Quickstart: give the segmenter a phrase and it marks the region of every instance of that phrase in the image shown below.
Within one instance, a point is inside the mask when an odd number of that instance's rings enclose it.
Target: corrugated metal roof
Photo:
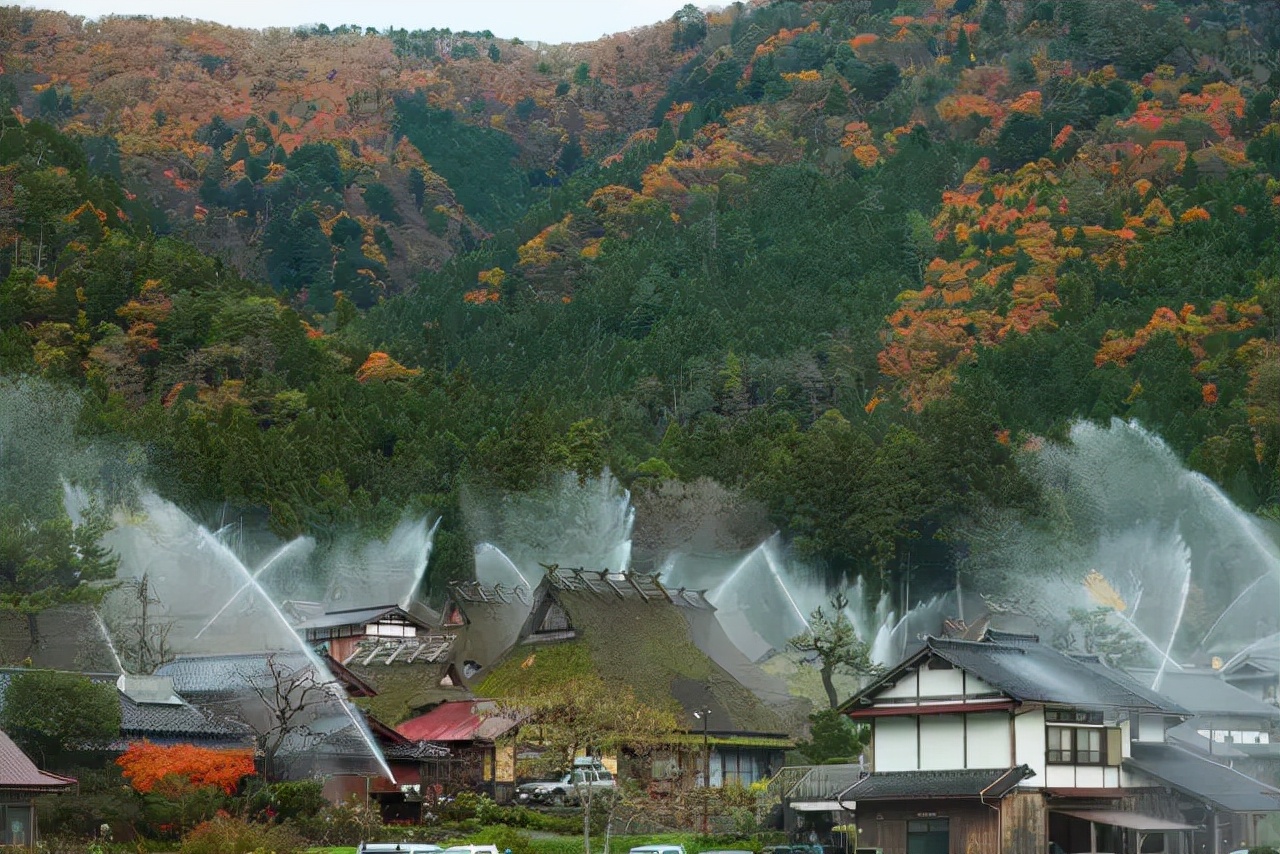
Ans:
[[[41,771],[10,738],[6,733],[0,730],[0,790],[55,791],[71,787],[77,783],[75,779]]]
[[[1124,761],[1124,767],[1135,769],[1159,780],[1188,795],[1205,801],[1218,808],[1233,812],[1280,812],[1280,790],[1175,745],[1134,742],[1131,746],[1132,758]]]
[[[1198,827],[1165,819],[1127,811],[1098,809],[1100,810],[1054,810],[1054,812],[1099,824],[1143,831],[1179,831],[1196,830]]]
[[[889,772],[873,773],[854,784],[839,794],[837,800],[848,803],[875,800],[908,800],[950,798],[1003,797],[1015,788],[1020,781],[1035,774],[1027,765],[1021,765],[1010,768]]]
[[[396,731],[413,741],[456,742],[460,741],[491,740],[503,734],[515,725],[514,721],[486,711],[471,700],[442,703],[431,711],[396,726]]]

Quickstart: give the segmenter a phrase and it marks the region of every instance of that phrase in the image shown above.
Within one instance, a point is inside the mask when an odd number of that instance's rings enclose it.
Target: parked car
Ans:
[[[452,846],[443,850],[442,854],[499,854],[498,848],[494,845],[491,844],[487,845],[464,845]]]
[[[520,804],[550,804],[554,805],[577,804],[583,801],[589,788],[593,794],[615,790],[616,782],[613,774],[601,765],[579,765],[558,780],[528,783],[517,786],[516,797]]]
[[[629,854],[686,854],[683,844],[653,844],[649,845],[639,846],[631,848]]]
[[[357,847],[357,854],[435,854],[444,850],[441,846],[431,844],[407,842],[394,842],[368,843],[362,842]]]

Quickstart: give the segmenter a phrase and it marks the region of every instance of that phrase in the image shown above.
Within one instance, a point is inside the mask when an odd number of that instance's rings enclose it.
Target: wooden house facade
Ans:
[[[870,764],[854,783],[824,797],[856,817],[860,847],[879,849],[885,854],[1159,854],[1220,854],[1261,841],[1244,828],[1259,826],[1254,819],[1280,810],[1280,792],[1223,766],[1202,760],[1165,741],[1165,732],[1190,717],[1185,709],[1093,657],[1064,655],[1033,637],[988,630],[979,641],[928,638],[922,647],[840,708],[852,718],[872,727]],[[1240,819],[1238,835],[1223,834],[1222,811]]]

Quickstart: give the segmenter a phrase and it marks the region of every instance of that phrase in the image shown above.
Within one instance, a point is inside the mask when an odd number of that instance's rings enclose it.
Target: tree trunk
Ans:
[[[583,807],[583,822],[584,854],[591,854],[590,829],[590,818],[593,792],[592,788],[588,783],[585,790],[585,797],[580,797]]]
[[[833,681],[833,674],[834,668],[830,666],[823,666],[820,671],[822,682],[830,704],[831,709],[836,709],[839,705],[838,696]]]

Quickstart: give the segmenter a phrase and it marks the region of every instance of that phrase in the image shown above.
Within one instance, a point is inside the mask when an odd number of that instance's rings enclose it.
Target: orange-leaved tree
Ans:
[[[132,745],[116,760],[123,770],[123,775],[137,792],[148,793],[167,777],[185,778],[193,787],[215,786],[229,794],[234,791],[242,779],[255,773],[252,752],[247,750],[219,750],[188,744],[165,746],[143,741]]]

